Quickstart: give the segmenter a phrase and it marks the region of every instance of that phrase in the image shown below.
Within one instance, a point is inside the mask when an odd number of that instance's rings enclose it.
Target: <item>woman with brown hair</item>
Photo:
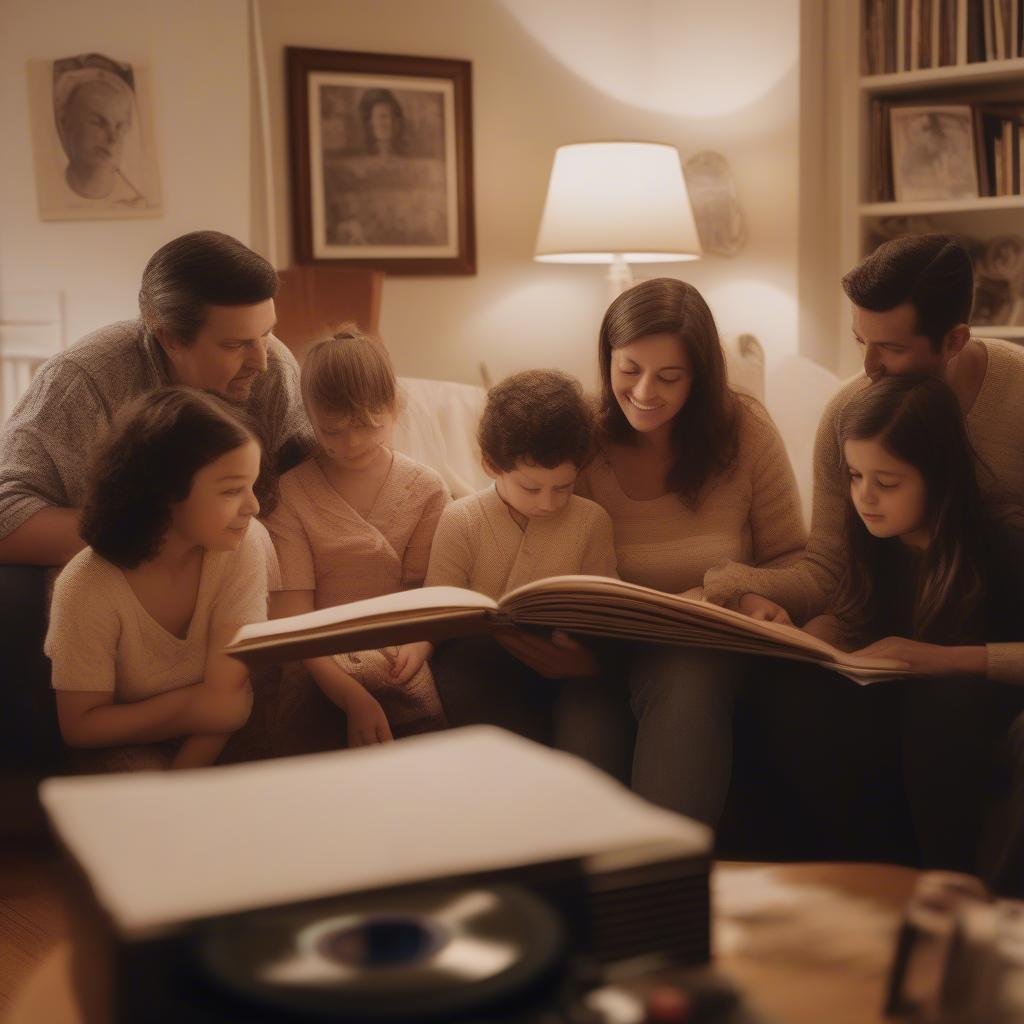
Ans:
[[[707,569],[727,559],[758,565],[778,564],[801,553],[805,537],[796,483],[781,437],[761,403],[730,388],[717,328],[708,306],[695,287],[674,279],[660,278],[641,282],[618,297],[606,311],[599,337],[602,442],[600,454],[580,476],[576,491],[604,506],[613,521],[620,578],[674,594],[697,591]],[[723,807],[731,774],[733,690],[743,670],[743,658],[733,654],[647,643],[631,651],[628,672],[629,702],[637,727],[631,774],[633,789],[654,802],[714,825]],[[606,731],[608,768],[623,773],[610,719],[614,712],[611,690],[592,694],[591,726]]]

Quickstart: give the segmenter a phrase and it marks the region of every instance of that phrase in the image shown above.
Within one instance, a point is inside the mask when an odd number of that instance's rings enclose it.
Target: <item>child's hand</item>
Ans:
[[[399,646],[390,668],[391,682],[398,684],[403,684],[411,680],[433,652],[433,645],[429,642],[417,642]]]
[[[754,593],[747,593],[740,599],[738,607],[741,612],[757,620],[773,622],[785,625],[793,625],[789,615],[784,608],[770,600]]]
[[[353,748],[392,741],[393,737],[385,714],[379,702],[369,693],[363,691],[359,694],[350,694],[346,702],[345,710],[347,721],[348,746]]]

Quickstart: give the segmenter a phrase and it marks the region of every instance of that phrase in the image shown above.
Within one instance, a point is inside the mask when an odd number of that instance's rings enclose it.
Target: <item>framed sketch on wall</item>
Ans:
[[[147,69],[93,52],[47,61],[29,61],[29,98],[39,213],[42,220],[137,218],[159,216],[162,212],[161,188],[157,164]]]
[[[978,196],[978,179],[974,145],[974,129],[971,108],[966,105],[946,106],[894,106],[890,109],[893,187],[896,201],[943,200]]]
[[[293,225],[297,263],[326,262],[376,268],[399,274],[474,274],[475,270],[471,119],[471,65],[467,61],[297,48],[287,48],[292,177]]]

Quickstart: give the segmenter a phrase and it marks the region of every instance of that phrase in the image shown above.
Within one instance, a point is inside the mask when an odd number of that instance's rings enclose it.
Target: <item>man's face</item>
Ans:
[[[240,306],[208,306],[205,322],[190,344],[174,337],[163,337],[159,339],[168,360],[175,383],[213,391],[234,402],[246,402],[258,375],[267,370],[267,347],[276,319],[273,299],[268,299],[257,304]]]
[[[131,127],[132,119],[131,99],[127,95],[102,82],[90,82],[77,87],[69,100],[63,118],[63,141],[71,164],[85,174],[103,168],[116,169],[119,165],[125,136]]]
[[[852,305],[852,329],[858,343],[863,348],[864,372],[874,381],[884,376],[923,375],[942,377],[950,355],[945,346],[936,353],[927,337],[917,332],[917,312],[909,302],[884,312],[875,312]]]

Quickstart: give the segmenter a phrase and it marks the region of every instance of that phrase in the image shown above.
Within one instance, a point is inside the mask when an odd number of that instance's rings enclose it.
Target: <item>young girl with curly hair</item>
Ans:
[[[88,546],[68,562],[55,583],[45,650],[52,662],[60,729],[65,742],[73,748],[100,749],[103,753],[84,758],[84,766],[103,770],[200,766],[214,763],[231,734],[248,721],[252,698],[247,668],[221,651],[240,626],[267,618],[267,556],[274,556],[264,529],[256,520],[262,451],[255,427],[247,415],[214,395],[182,387],[169,387],[146,394],[120,411],[95,455],[80,531]]]

